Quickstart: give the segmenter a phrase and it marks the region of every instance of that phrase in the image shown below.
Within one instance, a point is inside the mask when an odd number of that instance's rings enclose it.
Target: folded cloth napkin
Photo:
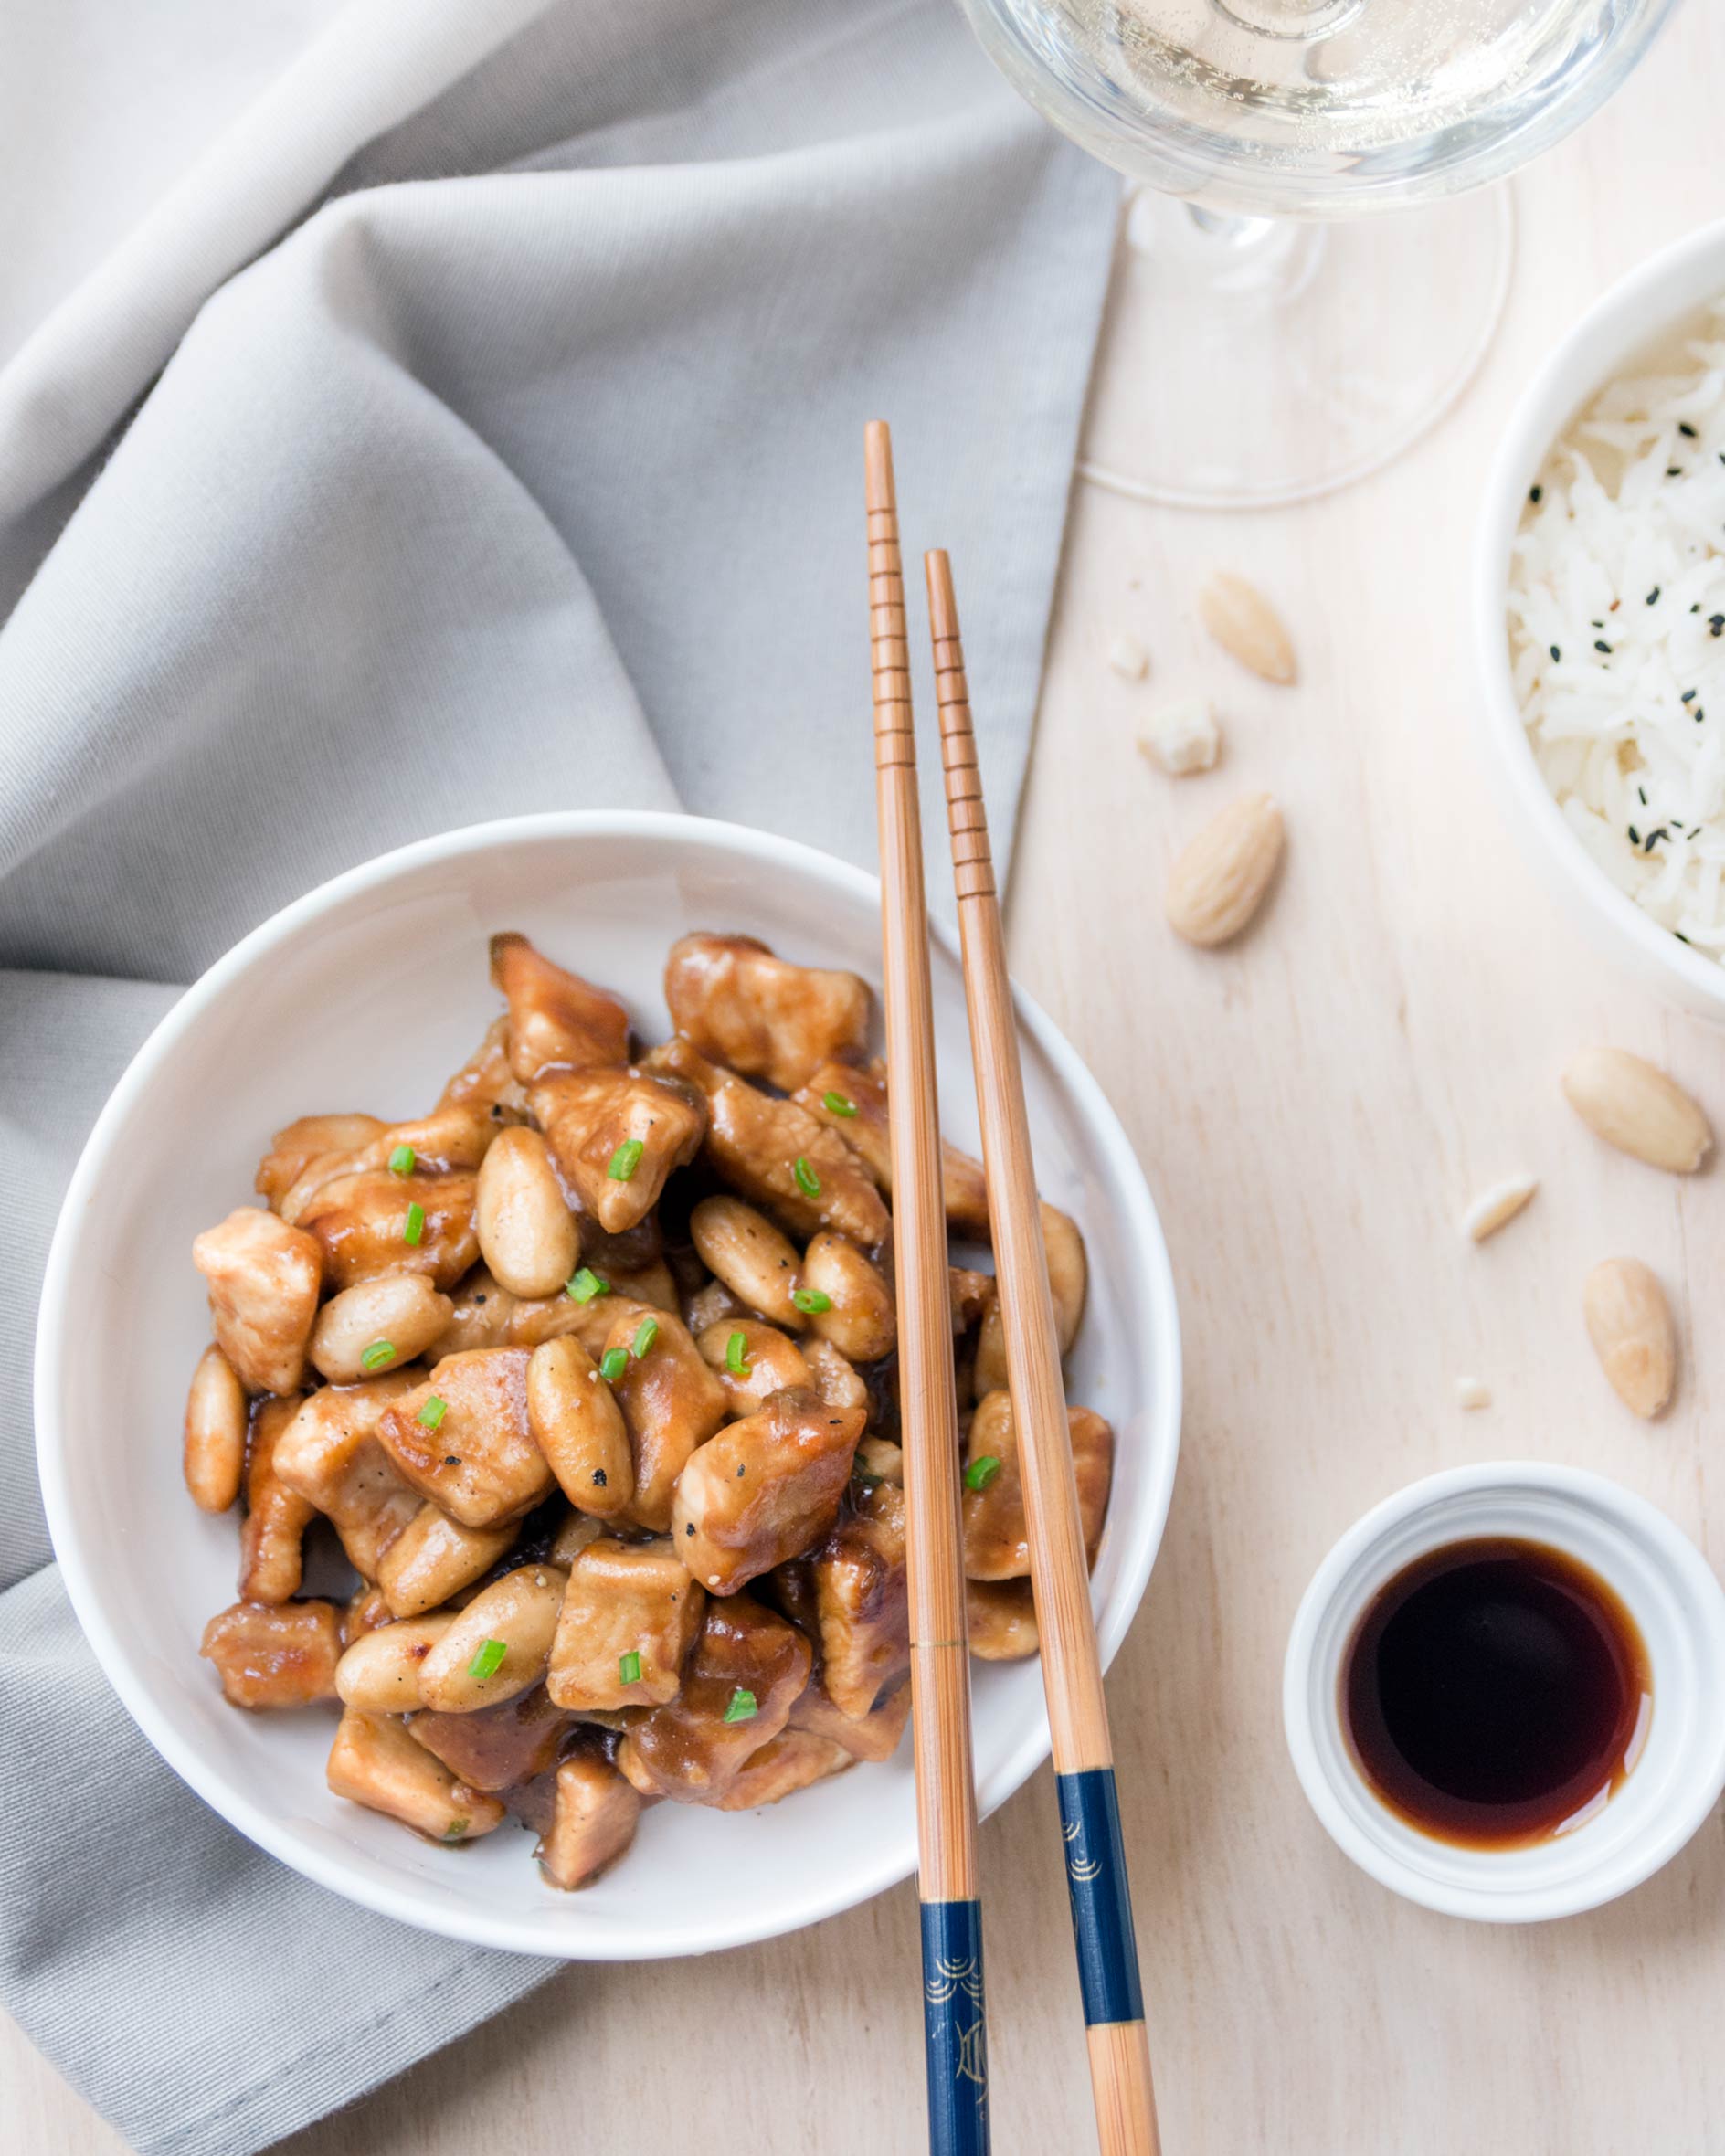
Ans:
[[[907,534],[952,546],[959,566],[998,844],[1008,840],[1025,756],[1071,463],[1112,238],[1113,183],[1044,132],[994,76],[943,0],[368,0],[348,6],[0,370],[0,594],[19,594],[0,633],[0,1167],[13,1310],[31,1308],[60,1189],[100,1100],[176,990],[267,913],[333,872],[429,831],[555,803],[671,806],[740,819],[871,861],[859,465],[863,419],[894,421]],[[329,1897],[249,1847],[176,1781],[131,1726],[85,1649],[50,1565],[28,1456],[28,1341],[15,1325],[0,1360],[0,1998],[58,2066],[142,2151],[241,2156],[351,2098],[540,1982],[549,1965],[422,1937]],[[174,1406],[139,1440],[177,1443]]]

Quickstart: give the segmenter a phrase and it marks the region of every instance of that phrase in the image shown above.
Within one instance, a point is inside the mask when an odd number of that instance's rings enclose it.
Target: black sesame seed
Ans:
[[[1679,931],[1673,931],[1674,934],[1678,941],[1682,942],[1687,945],[1690,945],[1690,940]]]
[[[1700,607],[1699,603],[1691,604],[1689,610],[1692,615],[1699,615],[1700,611]]]
[[[1603,619],[1593,619],[1590,624],[1596,629],[1603,629],[1605,625]]]
[[[1680,697],[1680,702],[1686,705],[1693,701],[1697,693],[1696,690],[1692,689],[1683,692]]]
[[[1552,661],[1561,662],[1561,648],[1554,643],[1549,647]]]
[[[1635,826],[1632,825],[1627,826],[1627,834],[1632,845],[1640,846],[1640,834]]]
[[[1696,723],[1699,723],[1705,718],[1705,713],[1702,707],[1697,706],[1691,713],[1692,718]]]
[[[1542,495],[1542,489],[1540,485],[1536,484],[1529,489],[1529,499],[1531,503],[1537,504],[1540,502]]]
[[[1660,597],[1661,587],[1656,586],[1646,594],[1646,604],[1650,607],[1656,604]]]
[[[1658,827],[1647,834],[1643,849],[1644,852],[1650,853],[1656,842],[1668,838],[1668,830],[1665,827]]]
[[[1602,638],[1594,639],[1594,650],[1608,655],[1612,652],[1613,646],[1607,641]]]
[[[474,1300],[476,1305],[482,1305],[487,1300],[486,1296],[483,1293],[475,1294]]]
[[[1709,627],[1712,637],[1719,638],[1725,629],[1725,613],[1717,613],[1709,618]]]
[[[688,1537],[693,1537],[696,1531],[693,1523],[688,1523],[685,1527],[685,1535]]]
[[[1679,422],[1677,430],[1682,435],[1690,439],[1698,439],[1699,436],[1696,428],[1688,422]]]
[[[592,1477],[593,1484],[598,1487],[606,1487],[608,1484],[607,1471],[601,1469],[594,1470]]]
[[[450,1466],[461,1464],[460,1455],[446,1455],[442,1464],[446,1466]]]
[[[1645,788],[1637,787],[1638,798],[1644,806],[1647,805],[1647,798]]]
[[[1666,469],[1666,476],[1670,477],[1682,476],[1682,471],[1680,467],[1672,464]]]

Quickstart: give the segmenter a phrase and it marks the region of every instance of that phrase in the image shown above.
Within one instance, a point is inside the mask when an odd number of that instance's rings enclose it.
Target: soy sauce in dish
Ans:
[[[1528,1540],[1482,1537],[1452,1543],[1415,1559],[1381,1588],[1355,1631],[1340,1675],[1343,1721],[1359,1767],[1381,1800],[1419,1831],[1454,1844],[1499,1850],[1536,1844],[1578,1825],[1616,1792],[1640,1755],[1653,1708],[1649,1665],[1638,1629],[1619,1598],[1590,1568],[1559,1549]]]

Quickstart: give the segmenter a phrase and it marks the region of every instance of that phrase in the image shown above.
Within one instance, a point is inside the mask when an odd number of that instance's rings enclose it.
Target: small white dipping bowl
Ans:
[[[1725,1592],[1695,1547],[1651,1504],[1605,1478],[1577,1469],[1513,1461],[1449,1470],[1411,1485],[1377,1506],[1346,1533],[1319,1567],[1296,1612],[1284,1667],[1284,1724],[1296,1772],[1318,1817],[1344,1853],[1377,1881],[1416,1903],[1450,1915],[1497,1922],[1528,1922],[1573,1914],[1611,1900],[1651,1876],[1684,1845],[1707,1818],[1725,1785]],[[1571,1832],[1531,1847],[1493,1850],[1456,1846],[1419,1832],[1384,1803],[1362,1775],[1343,1727],[1341,1684],[1345,1657],[1360,1622],[1381,1588],[1407,1565],[1434,1548],[1476,1537],[1511,1537],[1553,1546],[1586,1564],[1615,1591],[1641,1632],[1651,1671],[1653,1708],[1641,1755],[1614,1797]]]
[[[104,1108],[73,1177],[50,1254],[38,1329],[36,1394],[40,1473],[55,1548],[81,1625],[122,1702],[170,1766],[240,1832],[319,1884],[403,1922],[492,1948],[579,1960],[626,1960],[703,1951],[784,1933],[860,1902],[909,1875],[916,1859],[911,1747],[757,1813],[728,1814],[669,1804],[649,1811],[630,1857],[588,1890],[565,1895],[542,1883],[527,1835],[508,1826],[466,1850],[442,1850],[328,1792],[323,1780],[333,1711],[254,1716],[228,1707],[197,1647],[205,1621],[234,1600],[238,1522],[196,1512],[180,1483],[180,1432],[186,1383],[209,1331],[202,1284],[189,1262],[193,1234],[251,1198],[254,1166],[271,1132],[300,1113],[359,1107],[400,1117],[427,1110],[501,1006],[488,981],[487,940],[494,930],[524,930],[555,957],[621,992],[644,1036],[669,1032],[660,981],[669,945],[692,927],[753,932],[797,959],[879,975],[878,885],[866,874],[803,846],[728,825],[667,815],[566,812],[463,830],[391,853],[314,891],[251,934],[192,988],[140,1052]],[[1163,1528],[1175,1469],[1180,1400],[1179,1325],[1167,1255],[1145,1181],[1119,1123],[1077,1057],[1042,1012],[1019,998],[1031,1117],[1043,1189],[1083,1223],[1091,1263],[1090,1304],[1070,1367],[1073,1395],[1109,1416],[1118,1436],[1113,1498],[1093,1583],[1104,1657],[1116,1651],[1143,1593]],[[986,1812],[1017,1790],[1049,1749],[1039,1663],[976,1666],[975,1726],[979,1797]],[[937,929],[934,979],[944,1127],[961,1144],[976,1143],[964,999],[952,938]]]
[[[1636,977],[1702,1017],[1725,1021],[1725,966],[1680,942],[1612,882],[1571,830],[1538,766],[1512,683],[1506,606],[1511,544],[1531,487],[1553,444],[1596,394],[1709,300],[1725,291],[1725,221],[1704,227],[1662,251],[1614,286],[1581,317],[1530,382],[1516,408],[1491,473],[1476,542],[1474,570],[1475,624],[1487,755],[1497,775],[1506,815],[1534,866],[1597,943]]]

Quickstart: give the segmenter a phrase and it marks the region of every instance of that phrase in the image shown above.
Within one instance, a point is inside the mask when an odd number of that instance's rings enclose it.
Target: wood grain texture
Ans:
[[[1437,431],[1381,475],[1328,501],[1265,515],[1199,517],[1076,490],[1007,926],[1015,970],[1085,1055],[1138,1145],[1174,1251],[1186,1340],[1187,1417],[1175,1506],[1145,1607],[1108,1679],[1169,2156],[1713,2156],[1724,2147],[1725,1826],[1717,1816],[1659,1876],[1613,1907],[1553,1926],[1489,1929],[1414,1910],[1360,1876],[1310,1818],[1285,1755],[1277,1703],[1282,1650],[1299,1592],[1329,1542],[1366,1506],[1422,1472],[1511,1453],[1577,1462],[1641,1489],[1725,1564],[1725,1340],[1708,1319],[1725,1265],[1725,1181],[1718,1166],[1679,1182],[1607,1150],[1576,1125],[1556,1085],[1570,1053],[1598,1040],[1641,1051],[1684,1079],[1725,1128],[1725,1061],[1717,1034],[1617,981],[1545,895],[1497,818],[1471,736],[1474,684],[1466,617],[1466,556],[1485,470],[1517,394],[1558,333],[1608,281],[1723,208],[1713,143],[1725,73],[1725,9],[1691,4],[1606,111],[1515,184],[1520,234],[1510,313],[1479,381]],[[613,2149],[662,2156],[702,2143],[786,2156],[915,2156],[924,2147],[915,1892],[910,1885],[806,1933],[705,1960],[567,1970],[533,1998],[352,2108],[283,2144],[278,2156],[471,2156],[504,2137],[512,2156]],[[1049,1772],[983,1825],[996,2149],[1007,2156],[1083,2149],[1093,2129],[1085,2035],[1065,1970],[1070,1945]],[[1272,789],[1289,818],[1287,874],[1238,947],[1191,952],[1164,931],[1160,893],[1172,852],[1233,791]],[[1683,1364],[1672,1409],[1644,1427],[1609,1393],[1586,1345],[1579,1297],[1587,1267],[1622,1251],[1654,1263],[1675,1295]],[[123,2156],[123,2147],[9,2024],[0,2023],[0,2117],[26,2156]],[[1249,574],[1288,616],[1304,676],[1293,691],[1255,682],[1207,646],[1192,609],[1210,565]],[[1133,738],[1145,712],[1195,690],[1214,697],[1228,737],[1217,772],[1176,782],[1145,765]],[[1543,1178],[1527,1214],[1476,1249],[1456,1225],[1476,1190],[1519,1165]],[[1150,678],[1127,683],[1106,661],[1122,631],[1151,651]],[[1452,1389],[1464,1371],[1489,1384],[1493,1406],[1465,1416]],[[1111,366],[1105,342],[1095,394],[1147,395]],[[853,541],[842,502],[833,544]]]
[[[889,435],[882,422],[871,422],[866,438],[871,647],[882,884],[883,996],[890,1096],[894,1264],[904,1453],[921,1897],[926,1900],[971,1899],[979,1893],[960,1512],[959,1459],[921,831],[901,560]]]

